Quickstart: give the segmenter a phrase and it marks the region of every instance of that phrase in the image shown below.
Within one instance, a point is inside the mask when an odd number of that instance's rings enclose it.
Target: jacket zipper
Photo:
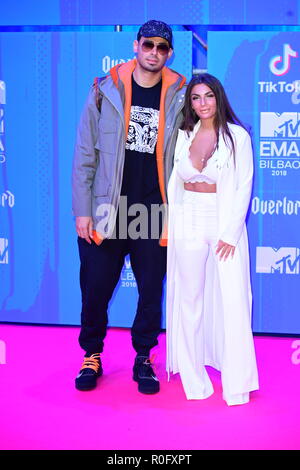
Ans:
[[[116,215],[118,209],[120,197],[122,181],[122,177],[119,185],[117,185],[117,179],[120,174],[121,177],[120,168],[121,170],[121,165],[122,163],[118,162],[118,161],[122,159],[117,159],[116,177],[113,185],[111,186],[113,187],[112,194],[110,200],[110,201],[115,208],[115,213]],[[110,99],[103,92],[103,95],[117,112],[119,115],[121,119],[122,126],[124,131],[122,136],[120,137],[125,137],[125,129],[124,116],[120,113],[118,109]],[[123,167],[124,165],[125,149],[124,147],[122,162],[123,162]],[[119,195],[117,199],[116,197],[117,193],[119,191]],[[112,235],[113,231],[113,229],[111,233]],[[117,189],[118,187],[119,189],[118,191]]]

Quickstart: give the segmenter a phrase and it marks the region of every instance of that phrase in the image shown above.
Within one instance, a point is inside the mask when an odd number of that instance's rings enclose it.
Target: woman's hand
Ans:
[[[224,242],[221,240],[220,239],[217,245],[216,254],[220,254],[220,255],[219,259],[222,260],[223,258],[224,262],[228,257],[230,254],[232,258],[233,257],[235,250],[235,246],[229,244]]]

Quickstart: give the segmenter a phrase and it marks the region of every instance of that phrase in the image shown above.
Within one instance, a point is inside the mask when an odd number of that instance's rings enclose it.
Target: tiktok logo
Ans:
[[[290,67],[291,57],[297,58],[298,56],[298,52],[294,51],[289,44],[284,44],[283,47],[283,56],[278,55],[278,56],[273,57],[270,61],[269,66],[272,73],[278,76],[280,76],[284,75],[289,71]]]

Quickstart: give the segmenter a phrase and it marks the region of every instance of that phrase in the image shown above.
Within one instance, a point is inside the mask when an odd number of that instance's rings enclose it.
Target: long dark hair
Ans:
[[[183,110],[184,120],[181,129],[190,132],[194,129],[195,124],[200,120],[192,108],[191,103],[191,93],[194,86],[200,84],[205,84],[211,89],[215,96],[216,100],[216,114],[213,122],[217,140],[217,148],[219,141],[219,131],[221,130],[225,143],[227,144],[229,140],[232,153],[235,157],[235,147],[233,138],[229,129],[228,123],[236,124],[239,125],[245,129],[245,127],[235,114],[229,102],[222,84],[216,77],[207,73],[200,73],[202,74],[195,75],[189,83],[185,96],[185,102]]]

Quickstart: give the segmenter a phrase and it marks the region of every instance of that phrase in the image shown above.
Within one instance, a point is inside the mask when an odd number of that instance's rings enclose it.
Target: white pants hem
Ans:
[[[233,395],[228,397],[224,396],[223,397],[226,402],[228,406],[239,405],[245,404],[249,402],[250,397],[249,396],[249,392],[247,392],[245,393]]]
[[[187,400],[203,400],[209,398],[212,394],[213,396],[214,391],[212,391],[208,393],[203,395],[194,394],[190,394],[186,393],[186,396]]]

